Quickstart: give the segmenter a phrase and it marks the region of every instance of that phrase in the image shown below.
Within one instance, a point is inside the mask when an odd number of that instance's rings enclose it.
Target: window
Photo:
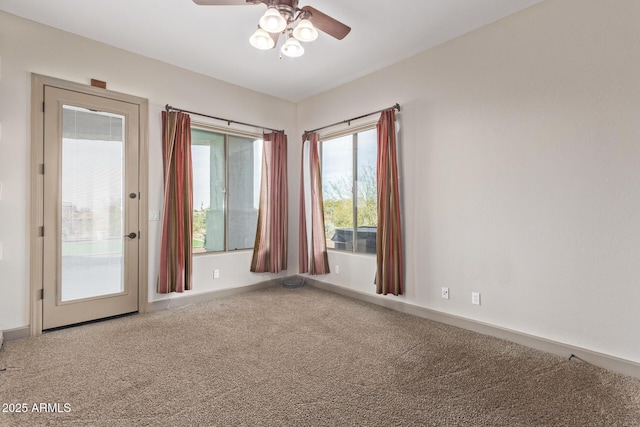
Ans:
[[[228,251],[253,248],[254,244],[258,214],[262,157],[262,140],[258,137],[236,135],[202,128],[193,127],[191,131],[192,141],[193,181],[193,253]]]
[[[355,252],[376,253],[377,213],[377,194],[376,173],[377,151],[377,130],[373,128],[347,135],[321,141],[322,187],[324,203],[325,229],[328,248]]]

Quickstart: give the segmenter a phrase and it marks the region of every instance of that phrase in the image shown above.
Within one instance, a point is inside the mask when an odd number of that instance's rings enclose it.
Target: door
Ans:
[[[42,330],[138,311],[139,190],[138,185],[139,152],[138,105],[118,100],[50,86],[44,86],[44,222],[43,298]]]

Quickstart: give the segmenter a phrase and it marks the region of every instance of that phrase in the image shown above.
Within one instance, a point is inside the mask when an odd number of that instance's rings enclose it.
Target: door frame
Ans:
[[[29,237],[30,251],[30,336],[42,334],[43,308],[42,296],[43,284],[44,239],[40,232],[44,222],[43,192],[44,184],[44,87],[50,86],[130,103],[138,105],[139,115],[139,161],[138,176],[140,193],[138,218],[140,233],[138,259],[138,313],[147,312],[148,300],[148,108],[148,100],[143,98],[32,73],[31,78],[31,142],[30,185],[31,197]]]

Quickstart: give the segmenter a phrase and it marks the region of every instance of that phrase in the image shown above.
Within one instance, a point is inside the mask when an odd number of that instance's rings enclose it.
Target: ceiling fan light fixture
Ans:
[[[254,47],[261,50],[267,50],[272,49],[275,45],[274,41],[267,31],[263,30],[262,28],[258,28],[254,34],[250,38],[250,44]]]
[[[281,50],[282,54],[289,57],[298,57],[304,55],[304,49],[300,43],[297,39],[293,37],[289,37],[282,47]]]
[[[275,7],[269,7],[265,13],[261,18],[259,22],[260,27],[264,30],[271,33],[280,33],[286,28],[287,22],[285,19]]]
[[[302,19],[293,31],[293,36],[298,40],[304,42],[311,42],[317,39],[318,35],[318,31],[314,27],[312,23],[307,19]]]

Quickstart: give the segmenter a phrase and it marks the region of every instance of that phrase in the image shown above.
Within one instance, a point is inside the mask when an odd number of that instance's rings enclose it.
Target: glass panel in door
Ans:
[[[123,179],[124,167],[125,116],[67,105],[63,105],[61,165],[61,236],[60,240],[61,268],[61,279],[60,298],[62,302],[122,293],[124,289],[124,253],[123,249],[125,196]]]

